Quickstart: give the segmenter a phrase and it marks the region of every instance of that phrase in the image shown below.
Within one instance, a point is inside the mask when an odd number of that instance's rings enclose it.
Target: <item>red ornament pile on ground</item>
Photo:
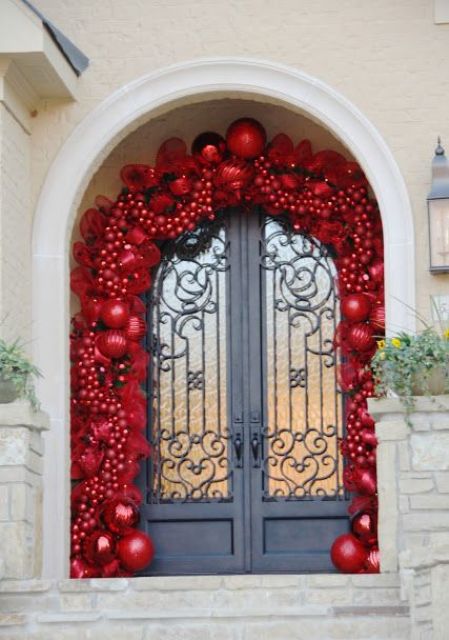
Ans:
[[[183,141],[176,138],[166,141],[158,152],[156,166],[126,165],[120,175],[126,186],[114,203],[102,195],[81,218],[80,229],[84,242],[74,242],[73,255],[78,265],[71,273],[71,289],[80,298],[80,312],[73,317],[71,339],[71,411],[72,489],[71,575],[78,578],[128,576],[150,564],[155,552],[149,536],[136,529],[141,494],[133,482],[139,471],[139,460],[150,455],[150,447],[143,434],[146,426],[146,401],[140,387],[147,377],[148,356],[140,342],[145,333],[144,306],[138,296],[151,288],[152,270],[161,261],[159,243],[195,229],[199,223],[214,219],[218,212],[236,204],[249,207],[260,204],[269,215],[287,214],[295,232],[309,234],[332,248],[338,272],[338,284],[343,318],[336,331],[335,344],[342,356],[338,380],[346,396],[347,434],[340,447],[347,462],[344,475],[345,487],[355,494],[351,503],[352,533],[341,536],[333,543],[331,557],[337,569],[347,572],[378,572],[379,564],[377,541],[376,444],[373,421],[367,411],[367,398],[374,394],[373,378],[367,367],[376,347],[376,338],[384,332],[383,248],[381,220],[376,202],[369,196],[367,181],[359,166],[331,149],[314,153],[307,139],[295,146],[289,137],[280,133],[267,145],[263,125],[247,117],[230,124],[225,141],[218,133],[206,132],[195,138],[190,156]]]

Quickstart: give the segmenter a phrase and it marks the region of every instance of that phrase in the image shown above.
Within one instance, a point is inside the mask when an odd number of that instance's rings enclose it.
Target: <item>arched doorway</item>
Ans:
[[[343,461],[338,444],[344,433],[344,403],[336,381],[337,362],[333,339],[340,314],[333,251],[313,238],[295,233],[288,220],[245,208],[229,211],[217,220],[164,245],[164,257],[148,297],[148,348],[152,357],[148,382],[148,438],[152,442],[153,454],[142,465],[140,487],[147,500],[141,508],[142,526],[153,538],[157,556],[147,571],[152,574],[333,571],[328,551],[335,537],[348,530],[347,497],[343,484]]]
[[[246,94],[263,99],[274,99],[293,109],[299,109],[334,132],[353,152],[367,174],[380,206],[386,241],[387,326],[406,328],[411,322],[405,307],[396,298],[414,306],[414,262],[413,223],[406,188],[396,163],[378,132],[354,106],[328,86],[294,69],[264,61],[220,59],[195,61],[175,66],[141,79],[118,91],[96,109],[80,124],[60,150],[48,174],[38,202],[33,231],[33,340],[34,358],[45,374],[39,386],[39,395],[52,420],[52,428],[46,440],[44,507],[44,572],[46,576],[60,577],[67,575],[69,486],[67,473],[69,454],[67,425],[68,421],[68,348],[66,339],[69,323],[69,308],[67,296],[69,235],[77,207],[89,178],[113,145],[123,138],[143,120],[172,107],[177,103],[199,101],[210,95],[219,97]]]

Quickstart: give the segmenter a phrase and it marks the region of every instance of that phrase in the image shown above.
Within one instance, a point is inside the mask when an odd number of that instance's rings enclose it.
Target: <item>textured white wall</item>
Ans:
[[[4,106],[0,104],[0,272],[0,335],[10,340],[19,337],[24,341],[29,341],[31,333],[31,291],[30,287],[31,237],[32,214],[30,204],[30,138],[19,123]]]

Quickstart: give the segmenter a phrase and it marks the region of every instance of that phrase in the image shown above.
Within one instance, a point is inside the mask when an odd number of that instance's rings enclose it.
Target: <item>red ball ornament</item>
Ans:
[[[375,522],[373,515],[365,512],[357,514],[353,519],[351,525],[352,532],[363,544],[370,546],[374,544],[377,540]]]
[[[145,335],[146,331],[146,324],[144,320],[140,317],[136,315],[133,315],[129,317],[127,324],[125,328],[125,333],[126,337],[130,340],[136,341],[140,341]]]
[[[356,468],[353,473],[353,483],[356,491],[361,494],[366,495],[374,495],[377,490],[377,484],[375,472],[371,469]]]
[[[349,344],[354,350],[364,352],[374,347],[375,341],[373,335],[373,331],[370,325],[363,323],[359,323],[352,325],[349,329],[347,338]]]
[[[352,294],[341,299],[341,312],[349,322],[361,322],[368,319],[372,306],[371,302],[367,296],[363,294]]]
[[[154,548],[153,543],[150,537],[142,531],[137,530],[124,536],[120,541],[117,548],[118,556],[123,567],[128,570],[134,572],[144,569],[152,560],[154,556]]]
[[[266,132],[262,125],[257,121],[251,118],[241,118],[232,123],[229,127],[226,134],[226,139],[228,150],[237,157],[247,159],[251,159],[261,155],[264,149],[266,141]]]
[[[384,278],[384,262],[380,259],[376,259],[369,267],[369,272],[372,279],[377,283],[382,283]]]
[[[375,306],[372,311],[370,315],[370,322],[375,329],[381,332],[385,331],[385,306]]]
[[[380,573],[380,553],[378,548],[374,547],[369,551],[367,559],[365,563],[365,573]]]
[[[119,329],[125,326],[129,317],[129,306],[123,301],[115,299],[112,299],[105,302],[102,307],[100,317],[106,326],[112,329]]]
[[[103,565],[107,564],[113,560],[115,555],[115,544],[113,535],[106,531],[96,530],[85,539],[83,547],[83,553],[88,562],[93,565]]]
[[[98,569],[87,564],[83,559],[79,558],[74,558],[70,564],[70,577],[76,579],[85,579],[98,577],[99,573]]]
[[[103,511],[103,520],[110,531],[117,534],[122,534],[137,524],[139,520],[139,511],[137,505],[132,499],[125,497],[121,497],[112,500],[107,503]]]
[[[171,192],[176,196],[184,196],[191,192],[192,186],[191,181],[185,176],[176,179],[169,183],[169,187]]]
[[[122,357],[127,353],[128,347],[128,341],[125,334],[121,331],[117,330],[108,330],[98,335],[97,342],[97,346],[101,353],[108,358],[113,358],[117,359]]]
[[[192,143],[192,155],[202,162],[217,164],[222,161],[226,148],[226,143],[223,137],[217,133],[213,132],[205,132],[198,135]]]
[[[331,559],[335,567],[344,573],[357,573],[363,568],[368,556],[368,551],[360,541],[353,534],[343,534],[336,538],[330,550]]]
[[[239,191],[245,187],[251,180],[254,171],[252,166],[248,163],[242,160],[229,160],[222,163],[218,168],[215,178],[215,182],[217,186],[226,188],[232,191]]]

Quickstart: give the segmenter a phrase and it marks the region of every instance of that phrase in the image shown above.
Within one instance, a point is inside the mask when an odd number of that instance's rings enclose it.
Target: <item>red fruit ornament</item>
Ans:
[[[341,301],[341,312],[349,322],[361,322],[368,319],[372,306],[371,302],[367,296],[363,294],[352,294],[354,295],[345,296]]]
[[[137,505],[132,499],[125,497],[121,497],[112,500],[106,504],[103,513],[103,520],[110,531],[116,534],[123,534],[129,529],[137,525],[139,518],[139,511]]]
[[[366,469],[356,468],[353,473],[353,483],[357,492],[364,495],[375,495],[377,488],[376,477],[375,472],[371,469]]]
[[[129,306],[123,301],[115,299],[112,299],[105,302],[102,307],[100,317],[106,326],[112,329],[119,329],[125,326],[129,317]]]
[[[154,556],[154,547],[151,538],[146,534],[141,531],[137,530],[124,536],[120,541],[117,548],[118,556],[123,567],[132,572],[138,571],[144,569],[152,560]]]
[[[198,135],[193,142],[192,147],[192,155],[202,162],[217,164],[222,161],[226,148],[226,143],[223,137],[217,133],[213,132],[205,132]]]
[[[229,127],[226,134],[226,139],[228,150],[237,157],[247,159],[251,159],[261,155],[264,149],[266,141],[266,132],[262,125],[257,121],[251,118],[241,118],[232,123]]]
[[[351,525],[352,532],[363,544],[370,546],[376,542],[377,538],[375,528],[375,522],[372,514],[368,513],[359,513],[353,519]]]
[[[370,549],[367,559],[365,563],[365,573],[380,573],[380,556],[379,549],[377,547]]]
[[[84,556],[91,565],[105,565],[112,561],[115,555],[115,544],[113,535],[106,531],[96,530],[86,538],[83,547]]]
[[[353,324],[349,329],[347,338],[349,344],[354,350],[363,352],[373,348],[375,341],[373,335],[373,331],[369,324],[362,323]]]
[[[344,573],[357,573],[363,568],[368,556],[368,551],[360,541],[353,534],[343,534],[336,538],[330,550],[331,559],[335,567]]]
[[[121,331],[117,330],[111,330],[100,333],[97,339],[97,346],[101,353],[108,358],[112,358],[117,359],[122,357],[127,353],[128,347],[128,341],[125,334]]]
[[[145,335],[146,331],[146,324],[143,319],[136,315],[133,315],[129,317],[125,330],[126,337],[130,340],[136,341],[140,341]]]

